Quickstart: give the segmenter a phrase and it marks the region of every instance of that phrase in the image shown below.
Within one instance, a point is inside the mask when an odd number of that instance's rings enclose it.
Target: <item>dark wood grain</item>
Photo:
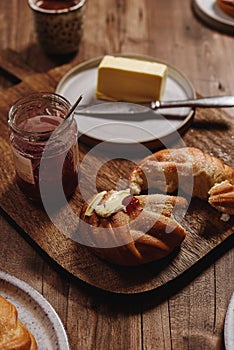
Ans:
[[[224,349],[223,332],[226,309],[234,288],[234,276],[233,272],[234,258],[233,240],[226,240],[219,248],[217,254],[210,255],[192,270],[164,288],[137,297],[132,295],[126,298],[106,294],[70,279],[59,271],[55,270],[49,261],[35,251],[13,227],[13,222],[10,226],[2,216],[0,220],[0,259],[1,269],[24,280],[44,295],[57,312],[66,328],[72,350],[85,349],[153,349],[161,350],[196,349],[219,350]],[[148,55],[168,62],[182,71],[191,81],[201,95],[233,94],[234,89],[233,70],[233,58],[234,42],[233,37],[208,28],[192,13],[190,1],[170,0],[133,0],[135,1],[94,0],[87,3],[84,39],[77,55],[67,58],[74,64],[108,53],[132,53]],[[66,59],[47,56],[38,45],[30,12],[26,0],[2,0],[0,4],[1,19],[0,24],[0,49],[14,49],[35,72],[45,72],[57,66],[58,78],[60,77],[60,67]],[[204,138],[204,131],[199,121],[196,125],[196,135],[192,142],[197,146],[201,143],[203,149],[212,152],[212,147]],[[22,93],[27,93],[27,89],[19,87],[17,91],[9,92],[5,100],[5,94],[1,95],[1,111],[5,112],[10,101],[14,101]],[[225,139],[220,150],[218,143],[214,153],[229,162],[233,160],[233,144],[227,148]],[[17,82],[0,71],[0,92]],[[223,129],[218,122],[211,132],[222,135]],[[0,120],[0,136],[4,137],[5,130]],[[233,116],[233,110],[227,111]]]
[[[32,76],[28,75],[23,82],[11,88],[3,94],[2,99],[6,102],[1,105],[2,109],[1,117],[3,136],[0,143],[1,151],[1,162],[4,166],[0,175],[1,181],[1,207],[45,252],[63,268],[74,276],[85,282],[104,290],[119,293],[131,294],[143,292],[160,287],[177,277],[193,265],[233,233],[233,220],[226,223],[220,220],[220,215],[207,204],[198,200],[193,200],[184,220],[184,225],[188,234],[179,251],[162,261],[136,268],[123,268],[106,263],[93,255],[86,247],[79,244],[71,238],[65,236],[68,223],[66,211],[60,211],[59,215],[65,226],[58,228],[54,226],[43,209],[38,208],[26,200],[17,187],[14,180],[14,169],[10,147],[8,143],[8,135],[6,119],[7,109],[13,103],[15,98],[28,94],[33,91],[54,91],[59,79],[64,74],[64,69],[55,69],[45,73],[40,73]],[[232,144],[233,127],[229,115],[222,111],[212,110],[198,110],[192,127],[186,134],[184,139],[187,146],[199,146],[203,150],[219,157],[231,165],[232,161],[230,151]],[[123,152],[123,159],[112,159],[104,168],[100,167],[96,181],[98,191],[116,188],[119,178],[128,180],[128,175],[133,164],[125,160]],[[95,163],[105,163],[105,155],[100,154],[99,159],[95,156],[91,156],[89,163],[85,170],[83,184],[81,179],[80,188],[84,187],[86,190],[93,187],[93,167]],[[78,189],[69,204],[78,217],[84,199]],[[90,149],[81,143],[80,148],[81,161]],[[72,67],[66,66],[65,71]]]

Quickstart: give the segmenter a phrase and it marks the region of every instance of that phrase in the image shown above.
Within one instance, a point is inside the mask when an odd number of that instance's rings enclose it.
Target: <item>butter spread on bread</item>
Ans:
[[[139,265],[158,260],[170,254],[175,248],[180,246],[186,235],[186,231],[179,223],[173,214],[176,213],[177,219],[186,209],[188,204],[185,198],[158,194],[135,196],[130,195],[123,199],[123,203],[126,207],[126,210],[120,210],[107,217],[104,217],[97,214],[95,209],[90,216],[85,215],[88,205],[87,201],[82,207],[80,215],[80,241],[99,257],[115,264],[130,266]],[[113,190],[107,192],[100,202],[104,202],[113,196]]]
[[[104,200],[103,199],[107,193],[107,191],[103,191],[94,196],[89,204],[89,205],[85,213],[86,216],[91,216],[94,209],[99,216],[103,217],[107,217],[121,210],[125,210],[126,206],[123,204],[123,200],[130,195],[130,189],[125,189],[127,190],[116,191],[112,191],[110,195]]]

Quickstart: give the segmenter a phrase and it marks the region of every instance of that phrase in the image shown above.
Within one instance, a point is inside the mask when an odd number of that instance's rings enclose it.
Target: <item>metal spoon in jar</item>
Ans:
[[[52,124],[56,127],[54,131],[56,133],[60,131],[62,126],[64,126],[66,121],[72,114],[75,110],[82,99],[83,97],[84,96],[80,95],[75,102],[71,107],[68,112],[65,116],[62,121],[51,119],[49,115],[42,116],[40,117],[40,121],[42,121],[46,122],[50,124]]]
[[[197,107],[202,108],[207,108],[214,107],[212,108],[229,107],[234,107],[234,96],[215,96],[213,97],[208,97],[193,99],[182,100],[172,101],[154,101],[150,103],[150,106],[146,105],[126,102],[106,102],[90,105],[89,106],[85,105],[81,106],[75,109],[75,114],[87,115],[98,114],[127,114],[146,113],[152,110],[156,110],[164,108],[168,108],[189,107],[193,108]]]
[[[65,116],[64,121],[70,117],[75,110],[82,99],[83,97],[81,94],[72,106],[69,111],[67,115]]]

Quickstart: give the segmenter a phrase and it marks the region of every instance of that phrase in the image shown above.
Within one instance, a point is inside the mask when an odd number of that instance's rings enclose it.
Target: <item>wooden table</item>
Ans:
[[[2,270],[27,282],[47,299],[58,313],[67,331],[71,349],[177,349],[224,349],[223,335],[224,319],[229,300],[234,290],[234,276],[233,272],[234,258],[233,239],[224,244],[210,260],[194,269],[191,274],[181,278],[168,287],[140,295],[122,296],[106,293],[65,275],[26,241],[22,232],[17,230],[13,223],[8,221],[2,211],[0,222],[1,231],[0,240],[0,264]],[[234,69],[233,62],[234,42],[233,37],[208,28],[195,17],[189,1],[171,0],[120,1],[108,0],[94,0],[87,3],[84,38],[78,54],[69,59],[74,63],[108,53],[133,53],[150,55],[170,63],[182,71],[192,82],[197,92],[203,95],[233,94],[234,88]],[[30,12],[26,2],[22,0],[0,1],[1,24],[0,48],[15,50],[33,71],[44,72],[66,62],[47,57],[37,44]],[[15,79],[1,71],[1,92],[16,83]]]

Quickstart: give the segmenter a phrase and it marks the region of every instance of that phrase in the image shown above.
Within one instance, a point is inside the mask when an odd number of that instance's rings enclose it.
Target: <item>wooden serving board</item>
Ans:
[[[115,293],[132,294],[144,292],[158,288],[175,279],[200,261],[232,235],[234,226],[233,216],[227,223],[220,220],[220,214],[203,201],[193,199],[183,223],[187,231],[187,236],[180,249],[169,257],[159,262],[151,263],[144,266],[128,268],[112,265],[97,258],[85,247],[80,245],[65,235],[55,227],[43,209],[36,206],[26,200],[24,196],[18,189],[14,179],[15,175],[11,151],[8,140],[8,129],[7,122],[9,108],[17,99],[33,92],[44,91],[54,91],[60,79],[72,66],[66,65],[42,74],[33,74],[29,69],[25,75],[23,68],[1,61],[0,64],[12,74],[24,80],[0,94],[0,180],[0,205],[2,209],[23,231],[32,243],[39,247],[63,269],[73,276],[93,286]],[[222,110],[207,109],[196,111],[194,121],[190,129],[183,137],[187,146],[194,146],[222,159],[228,164],[233,165],[233,135],[234,127],[233,118]],[[120,158],[109,161],[99,169],[96,186],[98,191],[114,188],[120,179],[126,179],[133,164]],[[101,152],[98,157],[94,157],[89,161],[87,170],[86,185],[93,186],[92,180],[93,164],[106,161]],[[79,215],[83,199],[78,189],[69,203],[74,212]],[[80,157],[81,161],[90,149],[81,142],[79,146]]]

